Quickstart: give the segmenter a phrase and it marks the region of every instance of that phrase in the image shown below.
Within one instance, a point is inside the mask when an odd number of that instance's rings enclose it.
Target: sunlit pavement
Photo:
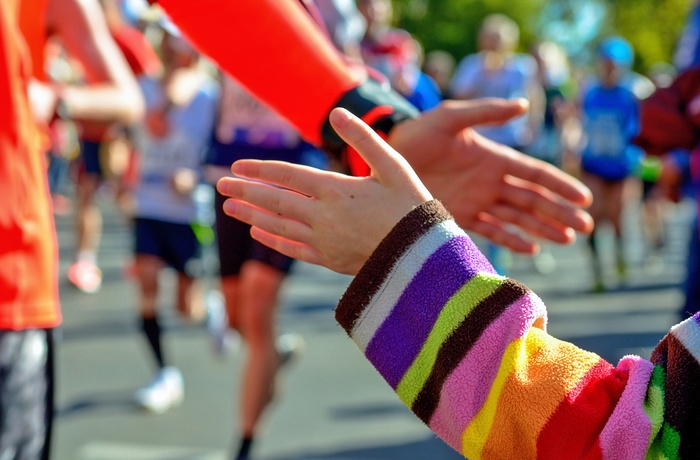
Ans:
[[[172,313],[173,275],[164,272],[161,305],[169,331],[165,338],[166,354],[184,373],[186,392],[184,404],[163,415],[145,413],[132,403],[133,392],[151,378],[151,359],[135,325],[136,287],[123,276],[124,267],[130,259],[130,237],[127,221],[117,214],[111,202],[104,198],[105,228],[99,260],[104,274],[104,284],[98,294],[84,294],[61,283],[64,317],[57,357],[57,419],[53,445],[54,460],[166,460],[182,459],[215,460],[231,458],[230,450],[235,438],[239,367],[244,350],[222,357],[215,357],[204,326],[180,323]],[[268,417],[254,452],[259,460],[308,459],[460,459],[405,408],[333,320],[332,309],[351,278],[299,263],[284,290],[280,330],[298,332],[306,339],[306,354],[282,375],[279,397]],[[655,264],[645,263],[638,212],[633,209],[628,213],[628,280],[619,286],[611,267],[608,292],[593,294],[585,238],[570,247],[550,247],[557,264],[552,273],[538,274],[531,259],[514,256],[512,276],[530,286],[549,305],[549,332],[596,352],[614,362],[630,352],[646,357],[674,320],[682,297],[679,284],[683,278],[690,205],[677,206],[668,216],[669,241]],[[61,274],[65,275],[72,249],[71,217],[59,217],[57,224],[61,249]],[[609,266],[613,267],[612,236],[603,230],[602,249]]]

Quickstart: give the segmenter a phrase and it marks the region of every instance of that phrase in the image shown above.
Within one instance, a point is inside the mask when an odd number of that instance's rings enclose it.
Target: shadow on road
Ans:
[[[133,412],[142,410],[135,405],[133,398],[133,389],[115,392],[114,391],[95,393],[83,395],[57,408],[55,417],[59,419],[74,416],[83,415],[87,412],[95,413],[96,412],[112,414],[119,413]]]
[[[382,445],[371,447],[366,446],[335,451],[331,452],[302,454],[294,456],[275,457],[268,460],[392,460],[422,460],[431,459],[450,460],[463,459],[463,457],[449,447],[441,440],[435,437],[430,437],[401,444]]]
[[[577,337],[567,337],[567,341],[572,343],[579,347],[597,354],[611,363],[616,364],[624,355],[633,353],[641,355],[643,358],[648,359],[650,354],[663,337],[664,333],[619,333],[617,334],[611,334],[589,335]]]

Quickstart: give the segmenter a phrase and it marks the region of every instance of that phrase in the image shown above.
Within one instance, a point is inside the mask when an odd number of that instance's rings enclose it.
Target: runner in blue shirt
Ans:
[[[582,95],[581,114],[585,142],[581,154],[582,180],[593,192],[593,202],[590,211],[595,223],[595,227],[589,238],[593,258],[594,290],[601,291],[605,289],[603,273],[598,254],[596,242],[596,232],[601,222],[608,221],[612,225],[616,239],[617,267],[619,277],[622,282],[627,271],[623,253],[621,221],[624,185],[641,160],[641,150],[631,144],[639,129],[638,101],[632,92],[620,82],[624,73],[632,64],[634,57],[632,48],[626,40],[620,37],[609,37],[602,42],[598,50],[599,80],[587,88]]]

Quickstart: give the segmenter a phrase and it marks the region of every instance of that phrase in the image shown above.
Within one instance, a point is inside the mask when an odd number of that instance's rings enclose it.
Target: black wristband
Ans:
[[[417,109],[401,96],[386,85],[382,85],[374,80],[368,79],[363,83],[344,94],[334,106],[346,109],[361,119],[378,107],[386,107],[389,113],[381,116],[377,119],[370,122],[370,126],[378,132],[388,135],[393,126],[402,121],[417,117],[419,113]],[[332,127],[328,119],[322,126],[322,146],[325,151],[336,158],[342,158],[346,144],[338,135]]]

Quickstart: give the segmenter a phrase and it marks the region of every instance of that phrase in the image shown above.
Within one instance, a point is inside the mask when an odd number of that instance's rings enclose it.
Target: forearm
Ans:
[[[249,91],[292,123],[308,141],[337,153],[341,143],[328,124],[328,115],[333,108],[339,105],[344,106],[371,125],[381,117],[395,112],[395,106],[403,103],[387,90],[377,91],[376,86],[367,81],[365,73],[357,68],[351,68],[313,22],[298,0],[205,0],[197,2],[178,0],[160,0],[159,3],[188,38],[206,55],[215,61],[221,69],[242,83]],[[411,107],[400,109],[409,112],[412,117]]]
[[[87,83],[83,86],[69,85],[58,89],[60,104],[57,109],[65,111],[65,115],[77,120],[87,120],[99,122],[118,122],[130,124],[139,120],[143,114],[144,105],[137,82],[124,57],[109,32],[102,9],[96,0],[51,0],[48,5],[47,14],[47,28],[59,36],[71,57],[80,62],[85,71],[85,79]]]
[[[141,94],[136,85],[127,84],[122,86],[117,86],[110,84],[95,84],[87,86],[67,86],[60,89],[59,94],[61,105],[59,111],[59,115],[65,116],[77,121],[102,122],[106,123],[115,122],[130,124],[137,122],[141,117],[143,112],[143,102]],[[60,113],[62,109],[66,113]]]
[[[205,54],[214,60],[220,68],[234,77],[254,94],[296,125],[306,138],[320,144],[320,129],[330,111],[343,94],[360,83],[363,77],[351,73],[339,54],[317,28],[297,0],[205,0],[194,2],[179,0],[159,0],[160,4],[187,37]]]
[[[616,369],[599,357],[548,335],[545,331],[546,312],[541,300],[524,285],[495,274],[487,260],[439,206],[426,205],[408,215],[384,240],[345,293],[336,313],[336,318],[407,406],[453,448],[470,458],[571,458],[572,451],[586,456],[612,452],[612,458],[643,458],[653,436],[652,424],[644,409],[663,415],[656,401],[648,401],[646,393],[653,369],[652,363],[633,357],[625,358]]]

